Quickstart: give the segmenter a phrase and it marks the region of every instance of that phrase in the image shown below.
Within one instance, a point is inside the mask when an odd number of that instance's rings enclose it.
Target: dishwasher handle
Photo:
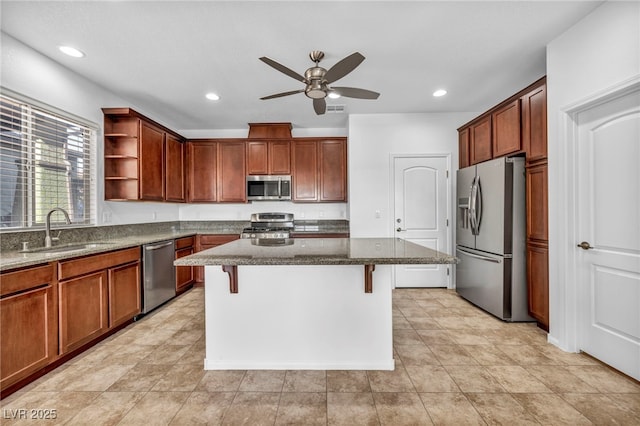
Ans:
[[[461,252],[471,257],[495,263],[501,263],[501,261],[502,260],[489,257],[478,255],[459,248],[457,248],[457,251]]]
[[[174,241],[170,241],[165,243],[156,245],[145,245],[145,250],[156,250],[161,248],[166,247],[174,243],[172,242]]]

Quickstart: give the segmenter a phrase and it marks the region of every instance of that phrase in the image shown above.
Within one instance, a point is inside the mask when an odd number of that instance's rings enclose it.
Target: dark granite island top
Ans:
[[[177,266],[237,265],[344,265],[421,264],[450,264],[457,263],[457,259],[453,256],[433,250],[399,238],[300,238],[296,239],[263,240],[241,239],[220,246],[180,258],[173,263]]]

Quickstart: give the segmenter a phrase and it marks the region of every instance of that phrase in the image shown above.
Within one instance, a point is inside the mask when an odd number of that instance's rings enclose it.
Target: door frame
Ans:
[[[578,212],[578,195],[577,191],[578,171],[578,115],[584,111],[636,91],[640,90],[640,74],[614,85],[560,109],[558,142],[563,142],[562,146],[550,147],[549,182],[559,184],[549,186],[549,266],[549,327],[548,341],[566,351],[579,352],[579,324],[580,316],[578,275],[579,273],[579,252],[574,248],[579,238],[577,221],[574,220]],[[557,155],[555,162],[553,153]]]
[[[397,158],[444,158],[446,161],[446,166],[449,173],[446,184],[446,193],[447,197],[446,206],[447,208],[446,217],[448,224],[446,235],[449,254],[453,255],[454,251],[453,243],[454,239],[454,224],[452,217],[454,195],[452,191],[455,187],[455,174],[451,164],[451,153],[389,153],[389,205],[390,219],[387,226],[387,235],[393,238],[394,234],[395,202],[395,169],[394,165]],[[451,265],[447,265],[449,272],[447,276],[447,289],[454,289],[454,279],[455,269]],[[395,286],[395,269],[392,267],[392,279]]]

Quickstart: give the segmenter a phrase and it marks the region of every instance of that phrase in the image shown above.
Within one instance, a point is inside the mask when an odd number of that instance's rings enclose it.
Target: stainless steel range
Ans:
[[[286,239],[290,238],[290,234],[294,227],[294,215],[291,213],[279,213],[255,213],[251,215],[251,226],[242,230],[241,238],[248,239]]]

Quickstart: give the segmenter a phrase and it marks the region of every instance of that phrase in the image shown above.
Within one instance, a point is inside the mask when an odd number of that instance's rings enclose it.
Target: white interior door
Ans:
[[[575,247],[579,252],[577,269],[579,273],[578,343],[580,349],[640,381],[640,132],[640,91],[636,91],[581,112],[577,115],[578,141],[577,187],[578,191],[577,228],[578,243],[585,242],[585,248]]]
[[[398,156],[393,159],[394,187],[394,236],[446,253],[450,253],[450,247],[448,227],[449,220],[448,197],[447,157],[406,157]],[[449,286],[448,265],[399,265],[394,268],[395,287],[445,287]]]

